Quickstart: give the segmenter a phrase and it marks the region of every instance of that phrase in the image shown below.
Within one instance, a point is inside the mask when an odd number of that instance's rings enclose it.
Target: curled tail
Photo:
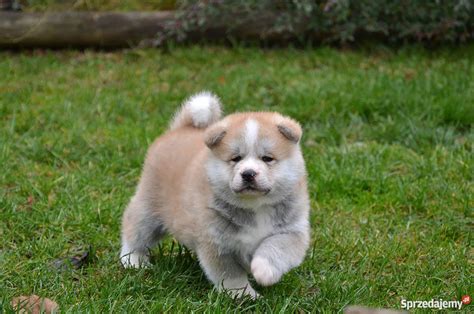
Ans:
[[[179,110],[175,115],[170,125],[171,130],[187,126],[192,126],[198,128],[205,128],[220,119],[221,115],[221,107],[219,98],[210,92],[205,91],[194,95],[187,99]]]

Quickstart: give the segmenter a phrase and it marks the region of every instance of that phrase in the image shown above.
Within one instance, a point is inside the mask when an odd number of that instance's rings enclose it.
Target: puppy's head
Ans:
[[[214,191],[230,202],[240,206],[251,206],[267,204],[277,202],[292,192],[305,173],[304,163],[299,146],[299,142],[302,132],[300,125],[293,120],[276,113],[259,113],[244,113],[231,115],[208,128],[205,134],[205,141],[211,152],[207,167],[207,173]]]

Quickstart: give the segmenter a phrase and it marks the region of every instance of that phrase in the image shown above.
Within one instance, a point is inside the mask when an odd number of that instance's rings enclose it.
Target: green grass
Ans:
[[[260,50],[252,48],[229,49],[196,47],[170,49],[170,53],[148,50],[106,53],[94,52],[48,52],[0,53],[0,307],[8,310],[11,297],[35,293],[58,301],[62,310],[76,312],[129,312],[246,310],[261,312],[281,312],[308,311],[332,313],[350,304],[400,308],[400,300],[460,299],[463,294],[473,295],[473,196],[474,46],[431,52],[413,47],[392,51],[383,48],[355,51],[341,51],[325,48],[310,50]],[[167,238],[154,253],[154,266],[147,270],[123,270],[118,263],[120,219],[123,210],[134,191],[147,147],[167,126],[168,122],[184,97],[203,89],[213,90],[222,98],[226,113],[248,110],[276,110],[298,119],[304,127],[303,147],[308,169],[311,199],[312,246],[303,265],[287,274],[279,284],[269,288],[258,288],[264,297],[256,301],[234,301],[213,291],[199,267],[196,257]],[[94,259],[81,270],[57,272],[50,263],[90,244],[93,249]]]

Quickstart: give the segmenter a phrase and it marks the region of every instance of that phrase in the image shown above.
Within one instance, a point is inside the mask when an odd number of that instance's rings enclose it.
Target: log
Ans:
[[[0,10],[12,10],[13,8],[13,0],[0,0]]]
[[[157,12],[72,12],[36,13],[0,12],[0,47],[9,48],[30,48],[34,47],[55,48],[84,47],[107,48],[114,48],[129,47],[139,45],[145,46],[156,45],[157,33],[163,33],[165,26],[182,22],[175,19],[175,11],[161,11]],[[223,19],[210,22],[201,29],[187,33],[186,42],[206,41],[219,41],[231,38],[248,41],[254,41],[281,42],[295,39],[294,35],[274,31],[272,27],[277,16],[273,13],[261,14],[257,19],[240,16],[241,23],[235,24],[234,20]],[[312,34],[313,38],[318,39],[322,34]],[[163,38],[167,40],[171,38]]]
[[[128,47],[139,44],[144,41],[156,38],[157,33],[163,30],[165,24],[173,19],[173,12],[166,11],[158,12],[129,12],[125,13],[111,12],[73,12],[39,13],[0,12],[0,47],[9,48],[36,47],[56,48],[79,47],[90,47],[109,48]]]

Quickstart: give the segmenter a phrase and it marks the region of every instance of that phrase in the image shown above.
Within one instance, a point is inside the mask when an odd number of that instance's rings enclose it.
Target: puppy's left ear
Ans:
[[[287,139],[294,143],[298,143],[301,138],[302,134],[302,129],[299,123],[292,119],[286,117],[282,117],[277,123],[277,127],[280,133]]]

